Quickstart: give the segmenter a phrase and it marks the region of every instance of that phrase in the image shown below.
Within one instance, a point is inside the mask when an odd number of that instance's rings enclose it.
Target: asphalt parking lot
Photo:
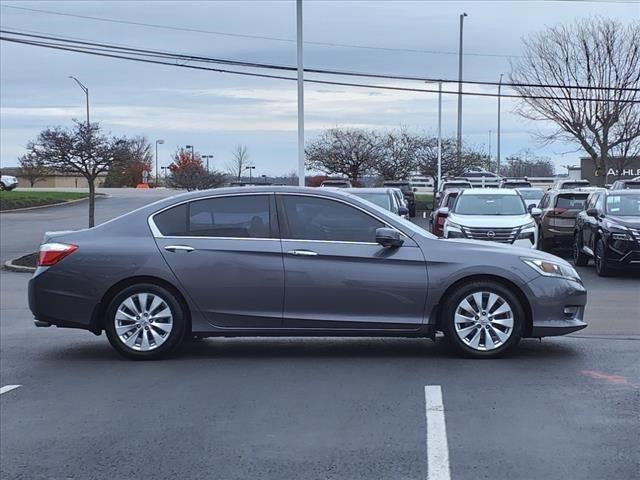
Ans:
[[[517,353],[506,359],[483,361],[458,359],[450,354],[443,341],[393,339],[207,339],[183,346],[169,361],[132,362],[121,359],[103,338],[81,331],[34,328],[26,302],[27,274],[0,271],[0,386],[21,385],[0,395],[0,474],[1,478],[127,479],[132,478],[415,479],[635,479],[640,466],[640,317],[640,279],[634,277],[599,279],[591,267],[579,269],[590,295],[586,318],[590,326],[578,334],[560,338],[523,341]],[[35,251],[44,231],[84,227],[86,219],[86,203],[27,212],[0,215],[1,260]],[[100,222],[172,192],[114,191],[111,197],[97,201],[97,218]],[[440,470],[445,452],[451,472]],[[439,408],[434,392],[443,394]]]

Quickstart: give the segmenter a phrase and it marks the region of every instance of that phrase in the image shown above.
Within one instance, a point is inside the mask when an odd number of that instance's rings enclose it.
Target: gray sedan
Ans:
[[[185,339],[194,336],[390,336],[433,338],[441,330],[459,353],[474,357],[496,357],[514,348],[522,337],[561,335],[584,328],[585,289],[576,271],[565,261],[550,254],[487,242],[439,239],[410,222],[354,195],[334,190],[291,187],[246,187],[193,192],[162,200],[88,230],[47,233],[40,249],[39,265],[29,285],[29,305],[39,327],[55,326],[85,329],[99,336],[104,330],[113,347],[128,358],[141,359],[166,355]]]

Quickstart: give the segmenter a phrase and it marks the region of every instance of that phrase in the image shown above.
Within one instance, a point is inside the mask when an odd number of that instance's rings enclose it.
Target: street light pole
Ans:
[[[299,186],[305,186],[304,144],[304,80],[303,57],[303,25],[302,0],[296,0],[297,36],[297,96],[298,118],[298,168]]]
[[[460,14],[459,37],[459,61],[458,84],[458,108],[457,131],[457,159],[460,163],[462,146],[462,92],[463,58],[463,33],[464,17],[469,16],[464,12]]]
[[[214,155],[202,155],[201,157],[204,159],[206,159],[206,169],[209,174],[210,171],[209,160],[214,158]]]
[[[76,77],[72,76],[69,76],[70,79],[72,79],[78,84],[85,94],[86,98],[86,112],[87,126],[88,128],[90,124],[89,109],[89,89],[79,81]]]
[[[159,182],[158,159],[158,145],[160,144],[164,144],[164,140],[162,139],[157,139],[155,142],[155,179],[156,187],[158,186]]]
[[[503,76],[505,74],[500,74],[500,78],[498,86],[498,97],[497,101],[498,103],[497,134],[497,170],[496,172],[499,176],[500,172],[501,152],[501,88]]]
[[[250,180],[250,185],[252,182],[252,170],[256,168],[255,166],[249,166],[245,167],[245,170],[249,170]]]
[[[437,187],[439,188],[442,177],[442,84],[441,80],[438,84],[438,131],[437,154],[438,157],[437,162]]]
[[[193,145],[186,145],[185,148],[187,149],[191,149],[192,156],[192,160],[195,160],[195,156],[194,147]]]

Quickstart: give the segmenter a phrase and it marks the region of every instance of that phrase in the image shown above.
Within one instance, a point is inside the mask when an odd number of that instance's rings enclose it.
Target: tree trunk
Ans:
[[[95,223],[94,217],[95,217],[95,178],[88,179],[89,193],[89,228],[93,227]]]

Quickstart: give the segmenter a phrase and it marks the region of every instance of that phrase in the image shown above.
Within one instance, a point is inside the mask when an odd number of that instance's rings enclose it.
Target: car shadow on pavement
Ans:
[[[478,362],[483,360],[460,358],[449,348],[444,338],[438,338],[436,343],[426,339],[380,338],[336,338],[332,337],[312,338],[267,338],[249,337],[247,338],[209,338],[196,340],[184,343],[168,359],[158,361],[183,361],[209,359],[340,359],[377,358],[390,360],[411,358],[417,361],[428,359],[454,359],[472,362]],[[539,341],[525,338],[514,351],[505,356],[503,360],[516,359],[530,359],[569,358],[581,355],[573,339],[559,339]],[[110,362],[116,360],[128,361],[116,353],[106,341],[102,346],[93,342],[85,344],[76,344],[72,347],[58,350],[50,349],[42,353],[43,359],[57,361],[83,361]]]

